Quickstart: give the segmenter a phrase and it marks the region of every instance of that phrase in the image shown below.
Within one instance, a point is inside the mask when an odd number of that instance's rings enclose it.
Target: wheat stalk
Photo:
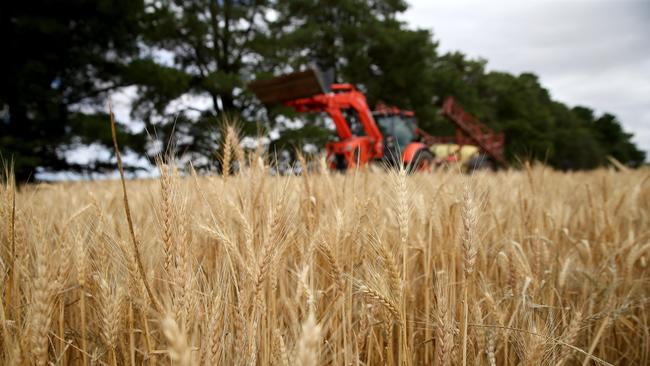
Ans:
[[[111,127],[112,137],[118,168],[120,174],[123,196],[124,208],[126,216],[134,254],[138,267],[140,277],[146,289],[149,299],[155,307],[156,311],[160,312],[162,308],[157,298],[154,297],[151,287],[146,277],[146,275],[139,250],[139,245],[135,233],[129,205],[128,197],[124,175],[124,171],[118,144],[117,140],[116,125],[112,108],[109,104],[109,112]]]

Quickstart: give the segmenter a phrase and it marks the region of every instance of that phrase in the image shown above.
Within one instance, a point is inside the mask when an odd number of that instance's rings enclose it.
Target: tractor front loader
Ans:
[[[416,140],[417,127],[414,120],[405,113],[384,110],[373,113],[369,108],[364,94],[355,88],[352,84],[340,83],[325,85],[321,76],[315,69],[290,74],[268,80],[254,81],[249,87],[264,104],[283,104],[299,112],[326,112],[336,127],[339,141],[326,143],[327,161],[331,169],[342,170],[364,165],[373,161],[382,161],[390,163],[402,162],[412,169],[424,169],[433,165],[434,157],[426,145]],[[400,137],[393,134],[386,136],[378,124],[377,119],[383,127],[399,131]],[[395,149],[389,152],[386,147],[386,143]]]
[[[430,136],[419,129],[413,112],[379,104],[374,112],[368,106],[365,95],[352,84],[338,83],[326,85],[320,72],[314,69],[303,71],[265,80],[258,80],[250,84],[249,88],[265,105],[280,104],[290,107],[299,112],[326,112],[335,124],[339,140],[326,144],[327,159],[330,169],[343,170],[364,165],[371,162],[382,162],[387,165],[396,166],[402,164],[411,171],[431,169],[435,164],[458,161],[463,145],[477,146],[476,151],[480,150],[489,155],[498,163],[505,165],[503,157],[503,135],[494,134],[464,111],[451,99],[446,100],[442,113],[458,127],[455,140],[457,149],[453,152],[436,160],[434,152],[442,144],[448,144],[454,138],[442,138]]]

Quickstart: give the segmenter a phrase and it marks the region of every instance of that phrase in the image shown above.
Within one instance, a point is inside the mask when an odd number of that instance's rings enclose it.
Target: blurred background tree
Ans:
[[[24,180],[35,172],[92,171],[114,168],[108,159],[95,159],[85,165],[69,160],[70,150],[89,145],[106,146],[109,137],[105,103],[109,93],[129,87],[134,97],[130,117],[146,127],[138,133],[122,124],[120,142],[140,157],[160,150],[169,140],[183,158],[207,169],[214,167],[220,137],[218,119],[237,118],[245,135],[256,135],[261,128],[273,138],[273,150],[302,148],[305,144],[320,147],[333,135],[322,117],[299,115],[284,108],[264,109],[245,86],[256,78],[277,75],[315,65],[328,72],[332,81],[352,82],[365,92],[372,107],[380,101],[415,111],[423,129],[435,134],[450,134],[454,129],[437,112],[445,96],[454,96],[466,109],[494,129],[506,133],[506,152],[509,159],[538,159],[561,169],[590,169],[608,163],[608,154],[631,167],[643,164],[646,155],[636,147],[615,116],[607,113],[597,117],[589,107],[569,107],[551,98],[534,73],[514,74],[486,70],[486,59],[471,60],[459,51],[440,55],[430,30],[412,29],[396,18],[408,5],[401,0],[237,0],[84,1],[66,0],[57,2],[39,1],[27,3],[3,2],[0,6],[0,28],[6,57],[0,57],[2,78],[0,97],[0,151],[5,159],[14,158],[18,180]],[[289,123],[298,119],[306,123]]]
[[[5,160],[13,159],[16,179],[22,182],[40,172],[75,171],[80,172],[114,170],[114,164],[97,158],[83,164],[71,162],[66,157],[70,150],[92,144],[110,146],[110,130],[107,122],[106,99],[109,92],[124,84],[122,73],[127,61],[138,57],[137,36],[140,32],[139,16],[143,7],[142,1],[73,0],[51,1],[7,1],[0,3],[0,36],[3,52],[0,62],[0,152]],[[120,124],[120,141],[136,154],[144,154],[144,134],[134,134]]]
[[[140,59],[132,64],[129,81],[139,89],[132,113],[133,117],[144,121],[150,131],[154,131],[160,141],[172,141],[179,154],[193,161],[196,168],[207,168],[214,164],[220,135],[216,121],[221,118],[244,118],[252,116],[256,111],[250,105],[256,103],[246,89],[246,84],[256,72],[266,69],[272,57],[278,50],[267,42],[269,35],[268,25],[272,10],[268,1],[197,0],[179,1],[164,0],[146,3],[142,19],[143,29],[141,46],[143,50]],[[255,124],[241,124],[247,134],[257,133]]]

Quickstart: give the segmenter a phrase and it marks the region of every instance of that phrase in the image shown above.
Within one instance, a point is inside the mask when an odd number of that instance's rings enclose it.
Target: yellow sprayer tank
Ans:
[[[430,146],[430,151],[435,155],[437,159],[448,161],[456,161],[459,163],[464,164],[471,160],[479,155],[479,149],[477,146],[469,145],[463,145],[462,147],[456,144],[434,144]]]

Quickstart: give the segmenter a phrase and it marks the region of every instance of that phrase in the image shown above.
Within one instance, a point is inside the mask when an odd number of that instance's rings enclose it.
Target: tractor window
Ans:
[[[376,116],[376,120],[382,133],[386,136],[393,136],[400,149],[404,148],[411,142],[415,140],[415,122],[413,118],[399,115],[389,115],[385,116]]]
[[[396,123],[394,130],[394,134],[397,141],[400,147],[404,148],[406,146],[412,141],[414,136],[412,130],[408,128],[408,127],[402,120],[401,123]]]
[[[393,116],[376,115],[375,118],[379,128],[382,133],[383,134],[387,136],[392,136],[393,134]]]

